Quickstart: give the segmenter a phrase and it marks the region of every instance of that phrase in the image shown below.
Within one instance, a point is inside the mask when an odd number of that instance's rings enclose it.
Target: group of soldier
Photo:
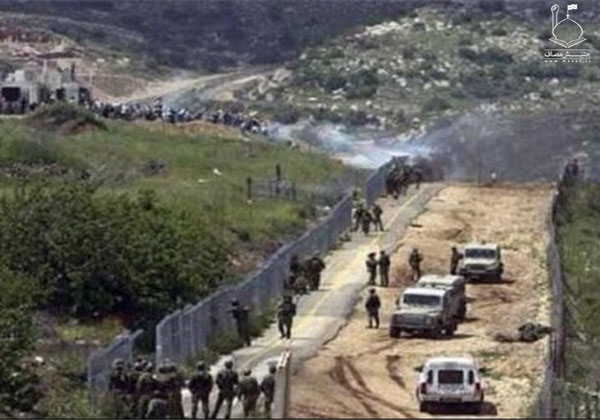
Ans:
[[[424,179],[422,171],[416,166],[411,166],[403,162],[396,162],[391,170],[388,174],[385,181],[387,194],[392,196],[396,199],[401,195],[406,195],[408,188],[411,183],[414,183],[418,190]]]
[[[290,274],[285,286],[287,293],[302,295],[310,292],[319,290],[321,282],[321,273],[326,267],[325,263],[318,253],[314,253],[311,257],[301,261],[298,255],[292,255],[290,262]]]
[[[391,262],[389,255],[383,250],[381,249],[379,259],[376,258],[376,253],[374,252],[369,253],[366,261],[366,265],[367,271],[369,275],[368,284],[371,285],[375,285],[377,274],[379,272],[380,279],[380,283],[381,287],[389,287],[389,273]]]
[[[109,384],[109,390],[113,399],[115,410],[114,415],[118,418],[185,418],[182,397],[182,389],[186,384],[185,377],[173,362],[166,361],[161,364],[155,374],[152,362],[139,359],[130,367],[121,359],[116,359],[113,363],[113,368]],[[192,409],[191,418],[197,418],[198,405],[201,404],[204,418],[216,418],[224,403],[226,409],[225,418],[230,418],[234,399],[237,398],[241,401],[245,417],[257,417],[257,403],[262,393],[264,400],[264,414],[270,418],[275,389],[275,378],[276,368],[273,364],[260,384],[249,369],[245,370],[241,379],[233,367],[233,361],[227,360],[214,379],[204,362],[197,362],[196,370],[190,377],[187,385],[191,395]],[[210,414],[210,395],[215,383],[218,389],[216,404]]]
[[[362,201],[357,203],[353,214],[354,224],[351,230],[355,233],[360,228],[365,235],[369,235],[372,224],[375,231],[384,231],[384,228],[382,218],[383,211],[379,204],[375,203],[369,210]]]

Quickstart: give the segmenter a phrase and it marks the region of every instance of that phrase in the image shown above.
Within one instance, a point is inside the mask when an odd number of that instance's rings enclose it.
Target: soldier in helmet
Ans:
[[[209,399],[210,393],[213,387],[213,379],[206,367],[204,362],[197,362],[197,372],[192,375],[189,384],[189,389],[192,395],[192,418],[195,419],[197,414],[198,402],[201,402],[204,415],[204,418],[209,418]]]
[[[169,418],[184,418],[184,411],[182,403],[182,388],[185,383],[185,379],[175,364],[171,362],[168,366],[167,382],[168,398],[168,404]]]
[[[374,221],[373,220],[375,231],[384,231],[384,228],[382,220],[383,209],[381,207],[378,203],[375,203],[372,209],[372,213]]]
[[[144,372],[139,377],[136,387],[136,392],[139,398],[137,407],[138,409],[137,413],[139,418],[144,418],[148,410],[149,404],[153,397],[156,390],[158,390],[158,383],[153,373],[153,365],[151,362],[147,362],[144,368]]]
[[[236,323],[236,328],[239,336],[242,340],[246,346],[251,346],[251,340],[249,326],[249,309],[245,306],[240,305],[237,299],[231,299],[231,307],[230,311]]]
[[[131,413],[138,413],[138,407],[140,396],[137,391],[137,384],[139,379],[144,371],[145,365],[145,361],[141,360],[136,360],[133,366],[133,369],[129,371],[127,375],[128,385],[129,390],[128,390],[131,407],[130,406]]]
[[[256,417],[256,407],[257,401],[260,395],[260,389],[257,379],[251,375],[251,369],[244,370],[244,375],[239,384],[238,391],[238,396],[242,403],[245,418],[252,417]]]
[[[326,267],[324,262],[319,256],[316,252],[306,264],[306,273],[310,289],[313,290],[318,290],[320,286],[321,278],[321,273]]]
[[[391,262],[389,255],[383,250],[381,249],[379,259],[377,263],[379,267],[380,281],[382,287],[389,287],[389,273]]]
[[[458,251],[456,246],[451,247],[450,268],[450,274],[453,275],[457,275],[458,265],[461,259],[463,259],[463,254],[459,252]]]
[[[358,231],[360,225],[364,214],[365,212],[366,211],[362,202],[359,202],[356,207],[353,214],[354,220],[354,225],[352,229],[353,233],[354,232]]]
[[[368,316],[369,323],[368,328],[373,328],[373,320],[375,323],[375,328],[379,328],[379,310],[381,306],[381,303],[375,289],[370,289],[369,296],[366,301],[365,306]]]
[[[128,418],[130,415],[130,407],[128,395],[129,393],[129,381],[127,376],[125,360],[121,359],[114,359],[112,367],[112,372],[109,379],[109,391],[111,392],[115,406],[115,416],[118,418]]]
[[[421,263],[423,259],[422,255],[419,252],[417,248],[413,248],[413,249],[409,257],[409,265],[411,269],[411,276],[412,280],[416,282],[420,279],[421,275]]]
[[[271,365],[269,368],[269,374],[264,377],[260,385],[260,387],[264,397],[264,411],[267,418],[271,418],[271,407],[274,399],[275,387],[275,379],[276,369],[277,369],[275,365]]]
[[[281,338],[291,338],[291,333],[293,318],[296,314],[296,306],[293,302],[291,296],[284,296],[283,302],[279,305],[278,314],[278,327],[281,334]]]
[[[377,261],[375,257],[377,253],[373,252],[372,252],[368,254],[368,257],[366,261],[366,268],[369,275],[368,285],[375,285],[375,283],[377,272]]]
[[[362,230],[365,236],[369,235],[371,225],[373,222],[373,217],[370,211],[368,210],[364,210],[362,216],[361,220]]]
[[[225,362],[225,368],[218,373],[216,379],[216,383],[219,391],[217,400],[211,418],[216,418],[223,402],[226,402],[226,414],[225,418],[230,418],[233,401],[236,395],[237,388],[239,383],[239,378],[237,373],[233,368],[233,362],[229,360]]]

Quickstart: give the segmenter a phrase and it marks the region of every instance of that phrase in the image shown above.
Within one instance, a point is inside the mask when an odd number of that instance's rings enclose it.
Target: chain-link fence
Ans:
[[[233,320],[229,312],[231,299],[235,298],[249,307],[252,313],[257,314],[264,308],[268,308],[275,299],[281,296],[284,290],[284,282],[288,275],[290,261],[293,255],[297,255],[301,258],[309,256],[316,252],[324,254],[338,242],[340,237],[350,227],[353,202],[351,196],[347,196],[336,204],[329,215],[317,226],[307,232],[297,240],[281,248],[269,258],[262,268],[239,285],[223,288],[195,305],[190,305],[165,317],[156,327],[156,363],[168,359],[180,364],[198,357],[207,347],[211,338],[220,332],[233,328]],[[369,203],[374,202],[385,190],[385,179],[391,164],[385,164],[372,174],[365,186],[365,195]]]
[[[255,198],[263,198],[278,199],[310,203],[317,205],[330,206],[334,205],[343,198],[348,189],[345,185],[333,183],[329,185],[308,185],[298,184],[294,181],[282,179],[270,179],[248,178],[246,189],[247,198],[251,200]]]
[[[103,391],[108,390],[110,372],[113,360],[120,358],[127,362],[133,361],[133,357],[135,341],[143,332],[143,330],[138,330],[133,334],[128,330],[115,338],[113,342],[107,347],[96,350],[87,358],[87,378],[89,389],[94,392]]]

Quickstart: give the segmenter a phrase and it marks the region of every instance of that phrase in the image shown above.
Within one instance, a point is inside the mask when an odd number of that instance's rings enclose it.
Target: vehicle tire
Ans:
[[[430,406],[428,402],[420,402],[419,407],[419,411],[422,412],[428,412],[430,410]]]
[[[390,337],[395,338],[399,338],[401,335],[401,329],[397,328],[391,328],[390,331]]]
[[[471,413],[477,415],[482,413],[483,401],[478,402],[472,403],[470,409]]]
[[[448,337],[454,336],[453,335],[457,328],[457,326],[456,324],[452,324],[444,328],[444,335]]]

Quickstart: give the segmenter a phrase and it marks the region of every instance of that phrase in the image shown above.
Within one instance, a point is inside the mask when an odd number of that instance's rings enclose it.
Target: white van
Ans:
[[[419,405],[420,411],[430,411],[432,404],[467,404],[479,414],[484,398],[484,385],[480,373],[480,369],[476,361],[471,357],[436,357],[428,360],[419,373],[416,394]]]

